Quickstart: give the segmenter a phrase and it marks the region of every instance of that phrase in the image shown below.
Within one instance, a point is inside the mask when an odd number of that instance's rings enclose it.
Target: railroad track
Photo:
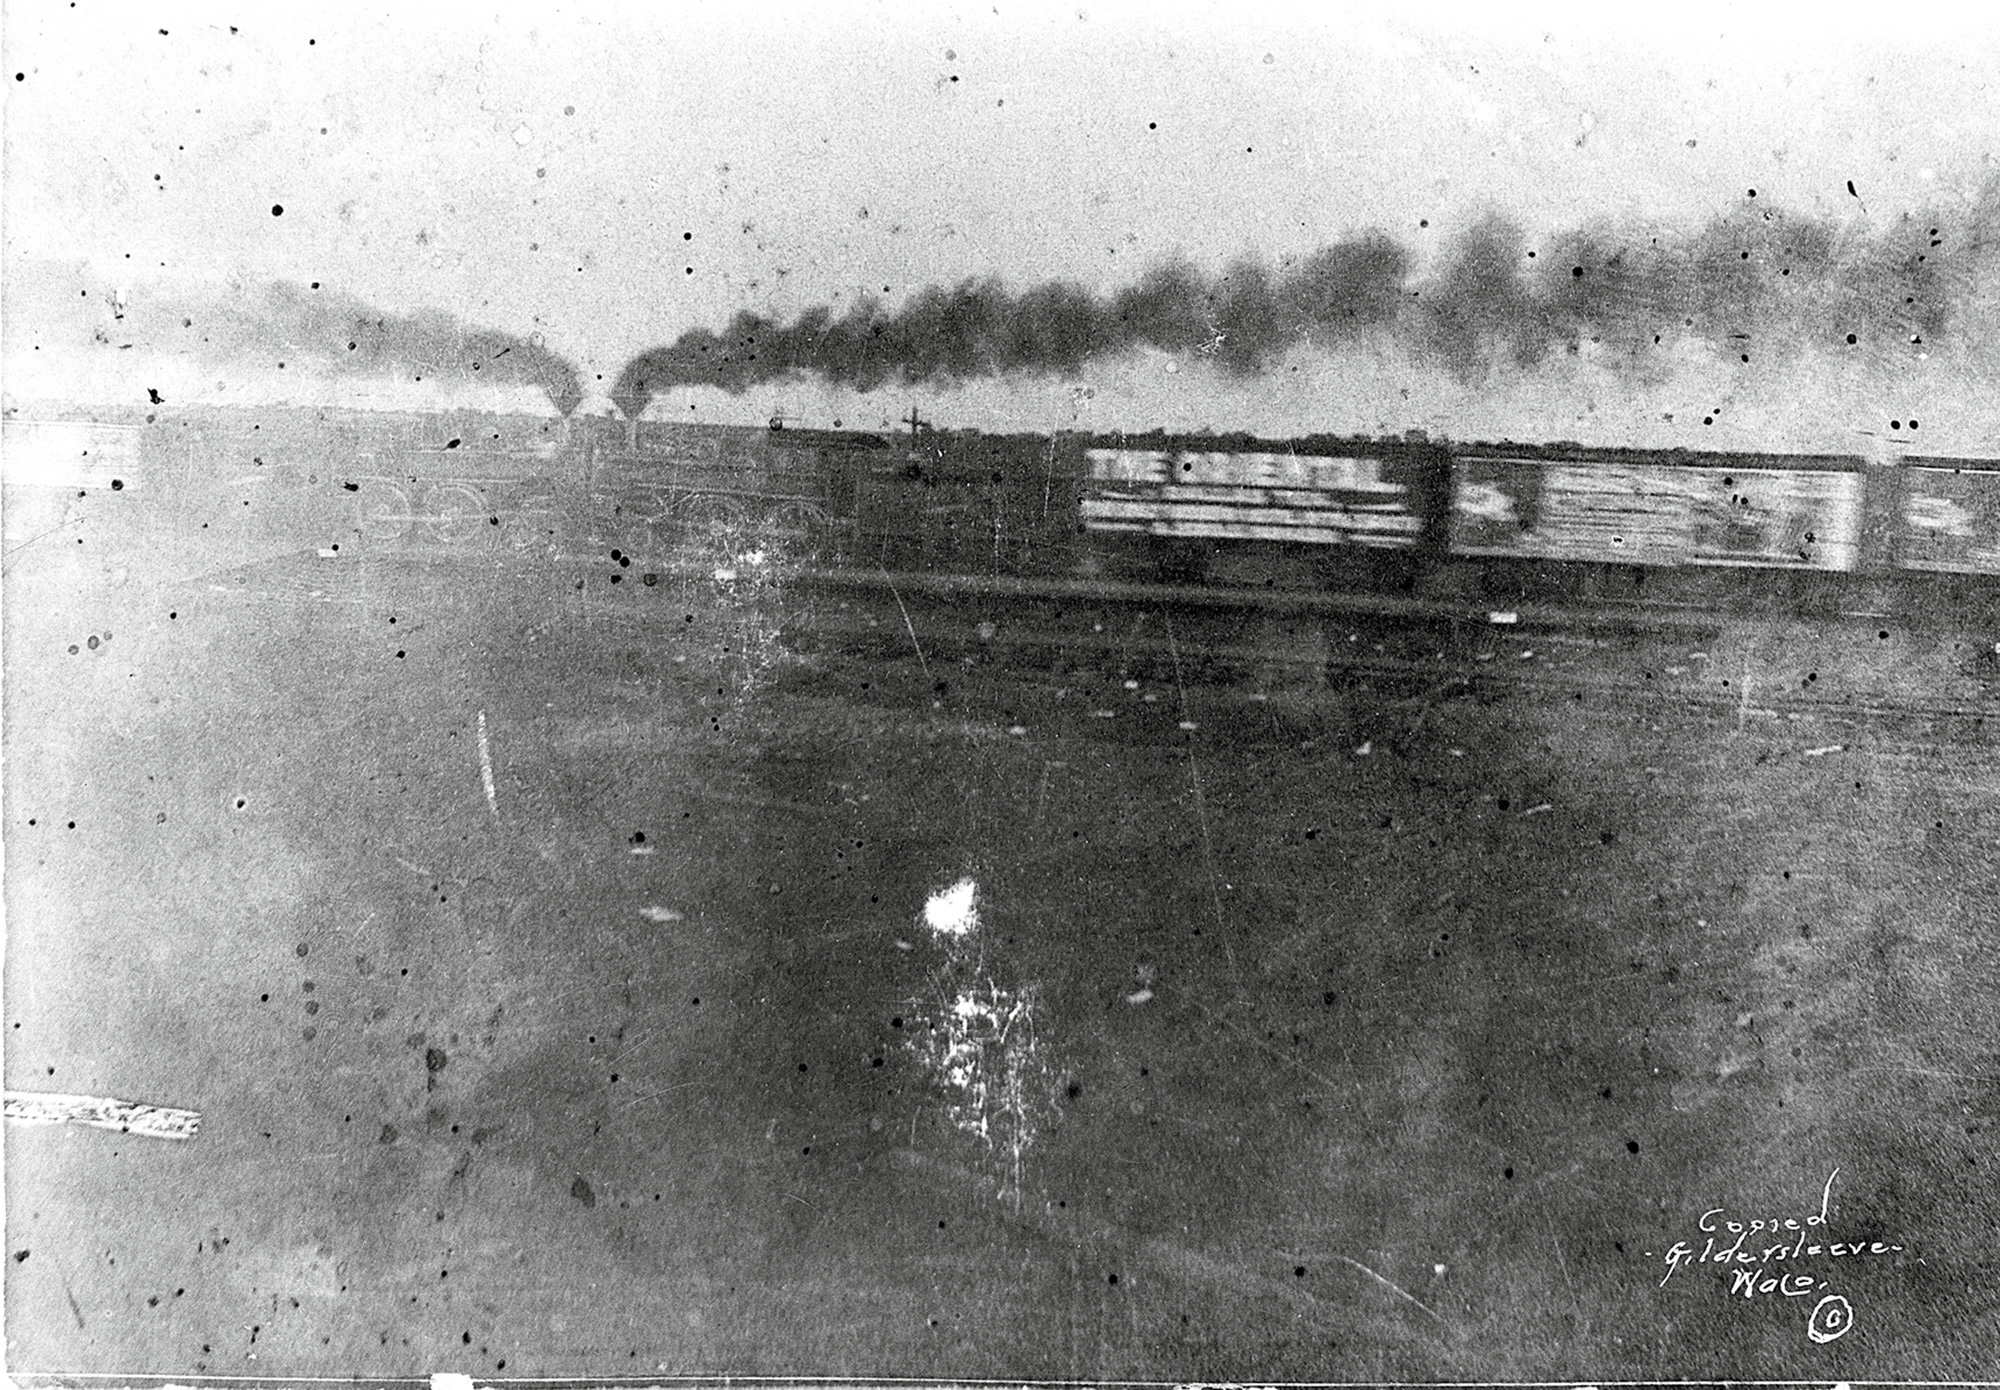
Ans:
[[[1139,682],[1159,701],[1168,685],[1199,689],[1206,704],[1228,698],[1255,703],[1321,689],[1375,694],[1390,702],[1490,699],[1517,693],[1592,701],[1636,700],[1738,719],[1930,724],[1967,735],[2000,717],[2000,699],[1923,700],[1847,697],[1705,678],[1695,661],[1665,659],[1668,643],[1714,645],[1730,630],[1765,625],[1846,634],[1890,620],[1871,610],[1812,616],[1732,614],[1667,604],[1524,605],[1502,611],[1470,598],[1310,590],[1219,589],[1062,578],[951,575],[814,567],[775,558],[760,565],[717,566],[712,558],[676,557],[647,569],[610,568],[625,583],[588,582],[592,613],[638,632],[679,617],[674,597],[691,586],[714,586],[746,607],[763,607],[793,650],[916,669],[930,681],[934,665],[962,684],[968,667],[1007,678],[1016,687],[1066,689],[1079,669]],[[212,590],[254,599],[353,602],[370,587],[366,577],[408,567],[395,561],[288,558],[204,576]],[[579,564],[513,566],[517,578],[545,571],[569,593]]]
[[[846,603],[788,605],[791,644],[819,655],[942,674],[960,686],[971,671],[1026,691],[1072,691],[1079,673],[1117,682],[1110,718],[1124,705],[1185,705],[1196,690],[1204,706],[1294,700],[1320,691],[1372,694],[1387,704],[1424,706],[1458,698],[1490,700],[1519,694],[1603,706],[1631,700],[1726,720],[1920,728],[1965,737],[2000,719],[2000,703],[1831,696],[1706,674],[1712,662],[1662,659],[1667,641],[1721,637],[1726,622],[1713,614],[1680,613],[1656,627],[1650,613],[1538,610],[1498,615],[1418,600],[1378,596],[1302,595],[1249,605],[1236,597],[1138,586],[1048,589],[1007,583],[970,590],[931,582],[906,589],[894,575],[865,584],[846,576],[825,591],[846,593]]]
[[[1334,590],[1195,586],[1059,577],[946,574],[800,566],[789,571],[793,583],[825,592],[891,592],[973,600],[1038,601],[1320,617],[1365,615],[1399,618],[1445,618],[1495,625],[1519,625],[1607,631],[1711,630],[1732,615],[1705,605],[1659,601],[1599,601],[1572,604],[1532,603],[1500,605],[1478,598]],[[1820,619],[1853,623],[1883,621],[1891,615],[1872,609],[1854,609],[1819,615]]]

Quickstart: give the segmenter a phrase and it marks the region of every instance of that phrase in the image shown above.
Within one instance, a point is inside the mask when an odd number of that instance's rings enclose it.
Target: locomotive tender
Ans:
[[[239,555],[313,547],[321,554],[617,553],[622,562],[665,565],[690,542],[770,546],[815,563],[997,575],[1068,576],[1259,587],[1418,590],[1468,596],[1563,596],[1715,604],[1770,598],[1872,613],[1993,604],[2000,589],[2000,460],[1907,456],[1887,465],[1852,456],[1641,450],[1326,436],[1274,441],[1243,435],[1092,434],[1004,435],[932,430],[913,418],[907,434],[501,415],[213,409],[150,413],[141,421],[6,417],[6,484],[15,497],[58,489],[82,501],[109,489],[132,520]]]

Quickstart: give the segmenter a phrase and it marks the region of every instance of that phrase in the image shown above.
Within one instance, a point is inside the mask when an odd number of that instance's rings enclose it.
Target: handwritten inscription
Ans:
[[[1827,1295],[1816,1305],[1809,1321],[1807,1333],[1809,1339],[1817,1343],[1827,1343],[1838,1339],[1850,1329],[1854,1320],[1852,1308],[1844,1297],[1837,1295]]]
[[[1855,1313],[1845,1297],[1827,1292],[1828,1280],[1819,1272],[1825,1264],[1801,1269],[1801,1261],[1860,1261],[1903,1253],[1903,1244],[1881,1240],[1832,1240],[1829,1224],[1833,1188],[1840,1170],[1836,1168],[1826,1181],[1817,1212],[1801,1216],[1739,1217],[1720,1205],[1703,1212],[1697,1222],[1699,1236],[1677,1241],[1660,1256],[1666,1268],[1659,1285],[1662,1289],[1681,1271],[1709,1268],[1727,1276],[1724,1286],[1727,1296],[1748,1299],[1770,1296],[1792,1299],[1821,1295],[1810,1316],[1807,1335],[1815,1342],[1830,1342],[1845,1334],[1854,1323]]]

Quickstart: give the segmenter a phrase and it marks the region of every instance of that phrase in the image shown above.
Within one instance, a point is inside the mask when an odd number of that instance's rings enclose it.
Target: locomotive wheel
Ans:
[[[501,514],[499,530],[502,543],[517,554],[527,554],[554,546],[557,515],[555,507],[546,499],[531,499]]]
[[[430,533],[435,540],[450,548],[479,548],[492,544],[499,529],[491,524],[486,500],[478,490],[462,484],[447,484],[434,489],[427,500]]]
[[[363,539],[380,544],[388,544],[400,539],[408,533],[414,521],[411,503],[408,493],[394,484],[369,482],[364,485],[365,490],[355,507],[355,527]]]
[[[795,555],[806,556],[818,553],[824,544],[829,528],[829,518],[818,505],[800,502],[785,505],[776,511],[765,531],[774,544]]]
[[[695,535],[726,539],[739,536],[749,524],[748,512],[741,500],[732,497],[699,497],[688,508],[686,514],[688,527]]]
[[[698,564],[728,563],[753,544],[751,519],[743,503],[734,497],[697,497],[681,513],[679,531],[681,545]]]
[[[635,565],[646,566],[655,563],[665,550],[658,521],[648,506],[629,500],[623,504],[615,505],[599,517],[593,530],[597,550],[602,555],[625,559]]]
[[[665,548],[654,524],[644,519],[635,518],[621,524],[617,531],[620,553],[631,559],[633,564],[643,569],[657,564]]]

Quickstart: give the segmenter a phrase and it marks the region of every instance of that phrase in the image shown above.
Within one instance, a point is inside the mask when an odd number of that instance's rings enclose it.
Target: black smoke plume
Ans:
[[[1537,367],[1552,356],[1586,350],[1617,371],[1639,376],[1664,370],[1673,346],[1691,340],[1733,360],[1785,360],[1811,348],[1881,355],[1927,351],[1951,337],[1956,316],[1975,297],[1991,298],[2000,258],[2000,179],[1969,207],[1873,227],[1787,212],[1749,198],[1738,210],[1695,227],[1599,224],[1534,239],[1504,217],[1488,216],[1449,240],[1421,275],[1409,249],[1374,231],[1271,266],[1247,258],[1212,276],[1181,260],[1169,261],[1107,296],[1059,280],[1014,293],[992,278],[924,290],[895,313],[866,298],[838,316],[828,307],[810,309],[788,324],[742,311],[720,333],[698,329],[635,357],[620,374],[610,395],[629,416],[662,390],[707,385],[733,394],[798,374],[858,390],[1009,375],[1078,375],[1086,364],[1144,348],[1203,356],[1239,379],[1262,371],[1295,347],[1371,340],[1399,347],[1466,380]]]
[[[45,266],[9,285],[9,337],[71,338],[109,350],[132,348],[191,359],[221,373],[326,371],[338,377],[422,379],[450,386],[529,386],[541,388],[560,412],[568,415],[585,395],[577,367],[538,341],[468,323],[440,310],[393,314],[340,292],[284,282],[249,281],[223,285],[143,283],[121,290],[81,267]]]
[[[1385,327],[1396,317],[1409,264],[1406,251],[1384,236],[1373,233],[1332,245],[1272,270],[1247,259],[1211,278],[1181,260],[1155,267],[1135,285],[1101,298],[1070,282],[1051,282],[1014,294],[992,278],[922,291],[894,314],[866,298],[837,318],[829,308],[810,309],[789,325],[743,311],[720,333],[695,329],[670,345],[643,352],[622,370],[610,397],[628,416],[637,414],[656,392],[684,386],[713,386],[733,394],[800,372],[865,392],[892,383],[914,384],[1016,374],[1077,374],[1087,362],[1149,347],[1171,352],[1207,351],[1229,373],[1253,374],[1299,341],[1335,342]]]
[[[568,415],[584,398],[582,379],[575,365],[537,341],[468,323],[441,311],[425,310],[410,314],[387,313],[350,296],[280,282],[209,305],[202,339],[204,355],[220,350],[239,361],[246,353],[272,358],[278,344],[331,365],[336,374],[419,377],[462,386],[527,385],[541,388],[561,414]]]
[[[1535,245],[1507,219],[1489,216],[1457,238],[1428,282],[1413,288],[1414,309],[1402,326],[1421,351],[1465,378],[1480,377],[1498,365],[1532,368],[1553,354],[1598,346],[1615,369],[1643,370],[1678,339],[1699,341],[1717,354],[1746,361],[1791,359],[1805,349],[1860,350],[1871,358],[1939,343],[1949,332],[1955,310],[1974,293],[1993,248],[1979,234],[1979,219],[1912,219],[1887,229],[1856,232],[1827,221],[1747,208],[1686,234],[1600,226],[1564,232]]]

